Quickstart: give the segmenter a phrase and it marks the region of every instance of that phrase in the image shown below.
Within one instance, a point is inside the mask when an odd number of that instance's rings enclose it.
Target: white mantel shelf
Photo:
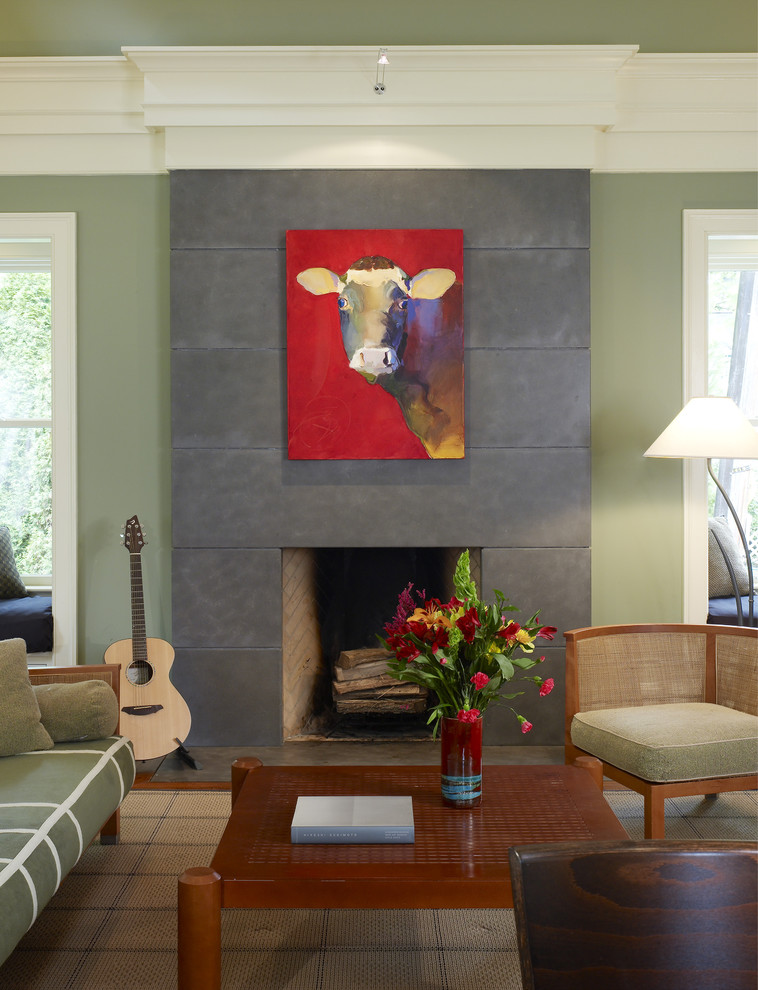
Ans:
[[[0,174],[139,174],[191,168],[576,168],[608,172],[747,171],[758,169],[758,54],[641,54],[636,45],[613,46],[461,46],[389,47],[383,94],[375,93],[378,48],[358,47],[123,47],[121,56],[77,58],[0,58]]]

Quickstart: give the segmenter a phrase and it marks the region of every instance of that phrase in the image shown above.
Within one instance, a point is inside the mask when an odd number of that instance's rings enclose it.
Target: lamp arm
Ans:
[[[751,627],[754,623],[754,583],[752,562],[749,547],[745,533],[733,504],[724,488],[718,480],[713,470],[711,457],[707,461],[707,470],[723,497],[731,513],[737,527],[746,557],[749,584],[748,593],[749,615],[748,623]]]

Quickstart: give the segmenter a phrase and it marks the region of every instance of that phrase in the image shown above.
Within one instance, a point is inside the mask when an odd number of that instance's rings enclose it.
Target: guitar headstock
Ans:
[[[143,547],[147,542],[137,516],[135,515],[127,520],[124,528],[123,541],[124,545],[130,553],[140,553]]]

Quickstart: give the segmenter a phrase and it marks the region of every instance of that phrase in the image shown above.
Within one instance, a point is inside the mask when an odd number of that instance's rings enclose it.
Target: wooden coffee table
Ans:
[[[484,772],[482,805],[469,811],[444,807],[440,794],[440,771],[435,766],[322,766],[265,767],[257,760],[237,761],[232,769],[232,814],[210,866],[188,869],[179,880],[178,908],[179,990],[220,990],[221,949],[220,908],[512,908],[508,847],[550,841],[624,839],[629,837],[602,796],[600,763],[590,759],[584,766],[486,766]],[[416,843],[405,845],[302,845],[290,843],[290,824],[298,796],[327,794],[412,795]]]

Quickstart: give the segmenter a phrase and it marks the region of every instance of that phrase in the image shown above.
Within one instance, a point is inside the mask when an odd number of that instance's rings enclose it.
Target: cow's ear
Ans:
[[[435,268],[422,271],[410,280],[409,287],[409,295],[415,299],[435,299],[441,297],[455,281],[455,273],[451,270],[444,268]]]
[[[297,280],[305,289],[313,294],[320,295],[328,293],[336,293],[341,291],[342,285],[340,278],[333,272],[325,268],[316,267],[304,270],[297,275]]]

